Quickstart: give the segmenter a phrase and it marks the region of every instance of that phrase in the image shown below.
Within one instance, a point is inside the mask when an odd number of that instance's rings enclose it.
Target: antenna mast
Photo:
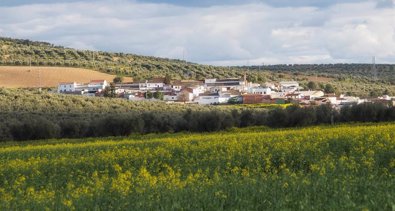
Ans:
[[[377,75],[376,60],[375,56],[373,56],[372,59],[372,69],[373,77],[374,81],[377,81],[378,78]]]

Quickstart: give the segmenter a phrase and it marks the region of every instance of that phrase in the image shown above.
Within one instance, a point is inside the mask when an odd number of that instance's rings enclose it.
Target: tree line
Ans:
[[[376,122],[395,121],[395,108],[391,106],[387,106],[383,104],[361,104],[352,106],[344,107],[339,110],[334,109],[328,105],[324,105],[316,107],[307,107],[291,106],[284,109],[279,108],[272,110],[212,110],[199,111],[190,109],[178,112],[152,111],[106,114],[94,115],[89,118],[82,116],[73,118],[73,115],[68,115],[67,118],[52,118],[44,114],[32,113],[2,115],[8,120],[0,124],[0,132],[3,133],[0,137],[0,141],[15,140],[29,140],[59,138],[76,138],[93,137],[126,136],[133,134],[164,133],[170,133],[186,131],[189,132],[211,132],[225,130],[234,127],[263,126],[268,126],[273,128],[290,127],[300,127],[323,124],[333,124],[351,122]]]

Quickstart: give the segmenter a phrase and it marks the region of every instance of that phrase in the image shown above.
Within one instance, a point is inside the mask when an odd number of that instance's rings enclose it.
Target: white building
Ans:
[[[219,100],[218,100],[220,104],[224,104],[228,103],[229,99],[235,96],[230,93],[220,93],[219,96]]]
[[[358,104],[365,102],[365,100],[362,100],[358,97],[349,96],[345,96],[341,95],[338,99],[337,97],[337,104],[341,106],[343,105],[347,105]]]
[[[231,78],[229,79],[205,79],[205,86],[207,91],[216,92],[232,90],[237,90],[241,92],[247,91],[247,86],[246,82],[242,79],[236,78]]]
[[[163,78],[154,78],[154,79],[143,81],[145,82],[139,82],[139,89],[142,90],[150,90],[163,89],[165,85],[164,81],[166,80]]]
[[[328,100],[331,105],[336,105],[338,104],[337,97],[335,94],[331,94],[323,96]]]
[[[78,85],[76,82],[66,82],[64,83],[60,83],[58,86],[58,93],[73,92],[75,92]]]
[[[320,98],[326,95],[325,94],[323,91],[298,91],[294,93],[299,94],[300,94],[305,98],[308,100],[313,100],[317,98]]]
[[[193,86],[185,89],[189,89],[187,90],[190,91],[193,95],[195,97],[199,96],[199,95],[204,93],[205,91],[205,87],[201,85],[197,85]]]
[[[258,87],[254,88],[251,88],[250,91],[251,94],[257,94],[266,95],[270,95],[272,92],[271,88],[263,87]]]
[[[201,86],[204,90],[204,85],[202,81],[190,80],[175,80],[177,81],[173,81],[171,85],[171,89],[175,91],[180,91],[184,88],[190,87],[194,87]]]
[[[198,103],[198,104],[205,105],[211,105],[218,104],[221,102],[219,101],[220,95],[217,93],[203,93],[205,94],[200,94],[194,101]]]
[[[282,81],[284,82],[280,82],[280,90],[283,92],[293,92],[298,90],[299,88],[299,83],[295,81]]]
[[[177,94],[178,101],[189,102],[193,101],[195,97],[191,88],[184,88],[182,91]]]
[[[236,94],[237,91],[233,90],[228,92],[209,93],[200,94],[198,97],[196,97],[194,101],[198,103],[199,104],[205,105],[224,104],[228,103],[230,98],[238,96],[240,96],[240,92]]]
[[[108,85],[107,81],[105,80],[92,80],[88,85],[88,91],[91,92],[100,92],[104,90]]]
[[[178,95],[174,93],[166,93],[165,95],[164,93],[163,100],[166,101],[178,101]]]

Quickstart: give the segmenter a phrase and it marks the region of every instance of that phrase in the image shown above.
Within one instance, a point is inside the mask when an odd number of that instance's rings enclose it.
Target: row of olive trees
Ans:
[[[395,121],[395,108],[381,104],[362,104],[349,107],[344,107],[340,111],[332,109],[329,105],[314,107],[303,108],[296,106],[291,106],[285,109],[277,109],[269,111],[263,110],[235,110],[221,111],[217,110],[207,111],[197,111],[189,110],[178,112],[161,111],[141,112],[132,112],[120,114],[94,115],[79,116],[74,118],[70,114],[61,118],[55,118],[41,114],[23,114],[22,116],[6,115],[2,116],[3,122],[0,122],[0,131],[7,134],[0,135],[0,140],[34,140],[39,139],[62,138],[100,137],[115,136],[127,136],[133,134],[162,133],[186,131],[193,132],[210,132],[223,130],[234,127],[243,127],[265,125],[271,127],[298,127],[321,124],[331,124],[349,122],[374,122]]]

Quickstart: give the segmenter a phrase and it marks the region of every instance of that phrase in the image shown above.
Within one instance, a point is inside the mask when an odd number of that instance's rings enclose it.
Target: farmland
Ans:
[[[320,126],[297,129],[275,130],[262,127],[231,129],[225,132],[191,134],[187,133],[152,135],[135,135],[130,137],[75,140],[52,140],[18,143],[14,142],[2,143],[0,147],[0,210],[46,209],[69,210],[99,209],[124,210],[219,210],[223,209],[246,210],[280,209],[301,210],[392,210],[395,204],[395,123],[358,125]]]
[[[19,66],[21,67],[13,66],[0,66],[0,87],[13,88],[19,88],[42,87],[57,87],[59,83],[64,82],[74,82],[85,83],[91,80],[96,79],[101,79],[109,81],[113,80],[115,76],[108,74],[86,69],[78,68],[52,67],[39,67]],[[129,82],[133,80],[130,77],[126,77],[124,81]]]

